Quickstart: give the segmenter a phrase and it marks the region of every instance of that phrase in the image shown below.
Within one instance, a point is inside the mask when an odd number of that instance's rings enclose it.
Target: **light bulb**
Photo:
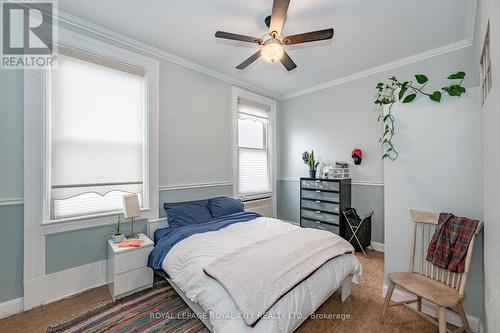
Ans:
[[[262,47],[261,55],[264,60],[270,63],[273,63],[281,59],[284,53],[283,47],[279,41],[273,38],[274,39],[269,39],[265,44],[263,48]]]

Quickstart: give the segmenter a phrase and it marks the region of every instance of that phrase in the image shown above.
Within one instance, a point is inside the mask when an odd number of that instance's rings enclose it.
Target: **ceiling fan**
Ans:
[[[334,32],[333,28],[310,32],[287,36],[282,36],[282,31],[286,16],[290,0],[274,0],[271,16],[266,17],[265,22],[269,30],[260,38],[220,31],[215,32],[215,37],[257,44],[263,47],[235,68],[242,70],[244,69],[260,57],[270,63],[274,63],[278,60],[282,63],[287,70],[290,71],[297,67],[297,66],[284,49],[284,45],[289,45],[332,39]]]

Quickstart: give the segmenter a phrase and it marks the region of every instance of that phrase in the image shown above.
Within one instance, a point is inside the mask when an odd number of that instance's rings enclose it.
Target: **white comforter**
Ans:
[[[348,275],[353,274],[355,283],[361,272],[361,266],[353,254],[342,255],[326,263],[311,276],[280,299],[253,328],[245,324],[236,305],[226,290],[215,280],[209,277],[203,272],[203,268],[216,259],[241,247],[247,246],[259,240],[271,237],[298,227],[276,219],[262,217],[251,221],[233,224],[221,230],[193,235],[175,245],[166,256],[163,263],[163,268],[168,274],[174,283],[183,291],[190,300],[199,304],[210,316],[210,321],[215,332],[291,332],[309,315],[319,307],[340,285]]]

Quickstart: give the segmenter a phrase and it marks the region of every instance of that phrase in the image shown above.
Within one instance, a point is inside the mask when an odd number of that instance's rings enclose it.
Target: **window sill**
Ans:
[[[54,220],[50,220],[42,222],[43,235],[46,235],[70,231],[92,228],[116,223],[116,215],[124,213],[121,211],[115,211],[113,212],[109,212],[98,214],[88,215]],[[140,220],[149,218],[149,214],[145,213],[150,211],[150,208],[141,208],[141,216],[136,219]],[[129,221],[124,221],[121,223],[129,223]]]

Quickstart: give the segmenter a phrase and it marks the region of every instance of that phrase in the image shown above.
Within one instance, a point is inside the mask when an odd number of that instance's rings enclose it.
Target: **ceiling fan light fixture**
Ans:
[[[284,51],[283,47],[281,43],[278,39],[273,38],[269,38],[265,43],[262,49],[261,54],[262,58],[266,61],[270,63],[274,63],[279,60],[283,57]]]

